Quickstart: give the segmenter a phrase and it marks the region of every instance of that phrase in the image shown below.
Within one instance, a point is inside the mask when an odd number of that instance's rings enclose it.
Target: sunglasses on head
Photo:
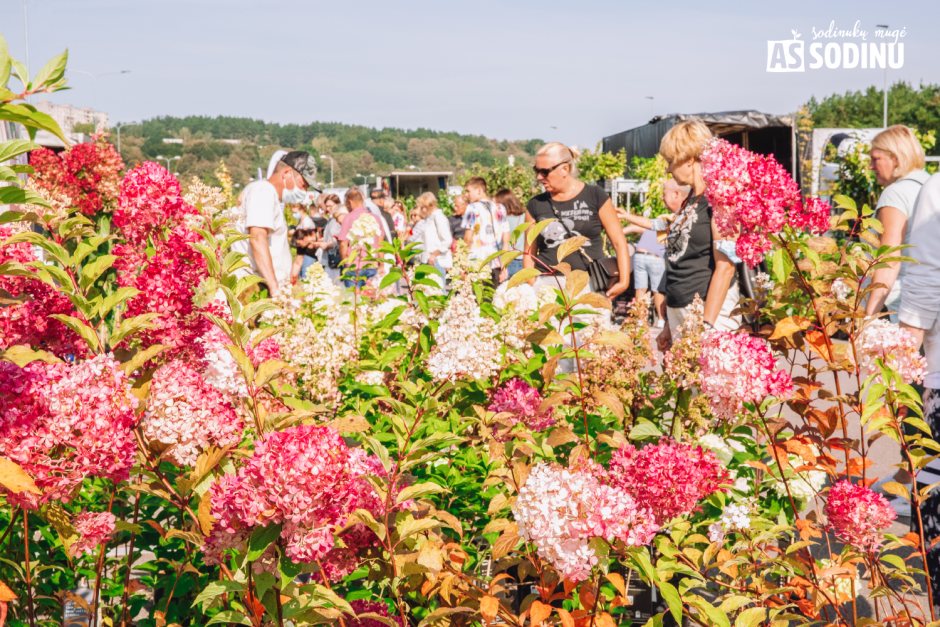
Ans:
[[[537,176],[547,177],[550,173],[559,167],[571,162],[567,160],[559,163],[549,168],[538,168],[533,165],[533,170]]]

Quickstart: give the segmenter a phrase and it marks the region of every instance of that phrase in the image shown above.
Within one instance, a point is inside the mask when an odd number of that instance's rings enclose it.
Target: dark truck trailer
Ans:
[[[727,112],[690,114],[673,114],[654,117],[648,124],[603,138],[602,151],[613,153],[625,150],[628,166],[634,156],[650,158],[658,154],[661,140],[672,126],[684,121],[699,120],[706,124],[715,135],[758,154],[771,155],[797,180],[798,172],[795,146],[796,140],[793,117],[788,115],[779,116],[753,111],[731,111]]]

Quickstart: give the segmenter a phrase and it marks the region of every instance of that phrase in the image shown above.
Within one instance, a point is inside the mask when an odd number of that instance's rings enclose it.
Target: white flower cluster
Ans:
[[[851,564],[843,564],[844,567],[854,572],[854,576],[851,574],[829,575],[821,578],[822,581],[835,582],[834,586],[830,584],[828,587],[828,591],[837,595],[842,603],[845,600],[850,600],[863,592],[863,584],[857,568]],[[823,572],[837,565],[828,559],[820,559],[817,565],[817,572]]]
[[[213,327],[209,333],[198,340],[205,346],[204,366],[201,373],[206,382],[224,395],[237,406],[241,405],[238,400],[248,394],[244,378],[227,346],[229,340],[219,328]]]
[[[341,302],[343,292],[339,286],[328,276],[320,263],[315,263],[308,267],[304,281],[302,285],[305,293],[304,301],[313,311],[324,311]]]
[[[730,504],[725,507],[720,518],[719,522],[714,523],[709,526],[709,539],[713,542],[723,542],[727,531],[742,531],[750,528],[750,513],[753,507],[752,503],[743,503],[741,504]]]
[[[775,284],[767,273],[759,272],[754,275],[753,280],[754,284],[759,288],[765,290],[771,290]]]
[[[389,299],[373,303],[366,308],[366,321],[372,325],[380,323],[397,308],[405,307],[404,311],[402,311],[394,328],[398,331],[404,333],[410,330],[418,331],[429,323],[427,317],[419,310],[406,301],[396,298],[387,298]]]
[[[827,475],[826,471],[816,470],[808,470],[797,473],[793,473],[787,480],[790,489],[790,493],[794,499],[805,501],[812,500],[825,486]],[[774,488],[779,497],[787,497],[787,487],[782,480],[776,479]],[[806,463],[797,455],[789,454],[789,462],[792,467],[798,467]],[[820,451],[814,446],[809,446],[814,455],[818,455]]]
[[[850,287],[841,279],[836,279],[831,286],[831,292],[834,297],[840,300],[846,300],[852,291]]]
[[[502,315],[498,325],[499,331],[506,344],[515,349],[522,349],[528,346],[525,339],[535,328],[536,324],[529,320],[530,315],[538,310],[540,305],[535,289],[525,283],[510,289],[507,283],[503,283],[497,288],[493,300],[494,307],[500,311]]]
[[[380,227],[377,221],[371,213],[364,213],[352,224],[348,232],[349,242],[351,246],[359,246],[364,244],[373,245],[375,237],[381,235]]]
[[[428,369],[436,381],[446,380],[453,381],[460,377],[471,379],[488,379],[499,371],[501,341],[497,339],[497,330],[495,322],[490,318],[482,316],[474,295],[471,290],[460,290],[452,296],[441,318],[440,325],[435,335],[436,345],[432,350],[428,362]]]
[[[712,451],[723,465],[727,465],[732,459],[736,452],[742,452],[746,450],[742,443],[733,439],[726,440],[719,435],[714,433],[706,433],[698,439],[697,444],[703,448]]]

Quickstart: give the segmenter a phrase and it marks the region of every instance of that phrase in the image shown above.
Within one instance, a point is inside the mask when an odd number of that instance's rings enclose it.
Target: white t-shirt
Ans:
[[[925,170],[915,170],[885,188],[877,202],[876,211],[884,207],[893,207],[901,211],[907,218],[906,229],[902,243],[908,245],[910,238],[914,211],[922,186],[931,177]],[[901,266],[898,276],[885,302],[894,304],[888,308],[896,311],[900,297],[904,277],[907,271],[908,262],[903,262]],[[910,249],[899,253],[909,256]]]
[[[241,206],[241,210],[245,218],[243,233],[249,234],[250,227],[262,227],[268,230],[267,242],[269,247],[274,271],[279,284],[286,284],[290,279],[292,260],[288,239],[287,226],[278,194],[274,186],[266,180],[252,182],[245,188]],[[250,260],[252,273],[262,276],[252,255],[249,240],[242,240],[233,245],[233,249],[248,255]],[[240,274],[247,275],[247,269],[243,269]]]

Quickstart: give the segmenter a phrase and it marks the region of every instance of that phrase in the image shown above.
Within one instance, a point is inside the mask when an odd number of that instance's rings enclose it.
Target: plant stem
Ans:
[[[93,611],[93,615],[90,621],[90,627],[96,627],[99,607],[99,596],[100,592],[102,571],[105,559],[105,553],[108,543],[107,538],[101,545],[98,561],[96,568],[95,588],[92,607]],[[112,484],[112,489],[107,512],[111,513],[113,507],[116,490],[116,485]]]
[[[4,535],[0,539],[0,546],[2,543],[11,532],[14,526],[17,517],[21,511],[19,507],[15,507],[13,511],[10,522]]]
[[[122,617],[121,619],[122,625],[126,625],[128,618],[128,599],[129,595],[128,590],[130,581],[133,557],[136,535],[136,531],[132,530],[127,559],[126,571],[122,599]],[[135,504],[133,520],[133,525],[137,526],[138,520],[141,495],[139,491],[135,496]],[[138,484],[139,486],[143,478],[138,474]]]
[[[28,516],[28,511],[24,511],[24,530],[25,552],[25,564],[28,608],[29,613],[30,627],[35,627],[35,619],[31,587],[32,583],[30,564],[30,560]]]

